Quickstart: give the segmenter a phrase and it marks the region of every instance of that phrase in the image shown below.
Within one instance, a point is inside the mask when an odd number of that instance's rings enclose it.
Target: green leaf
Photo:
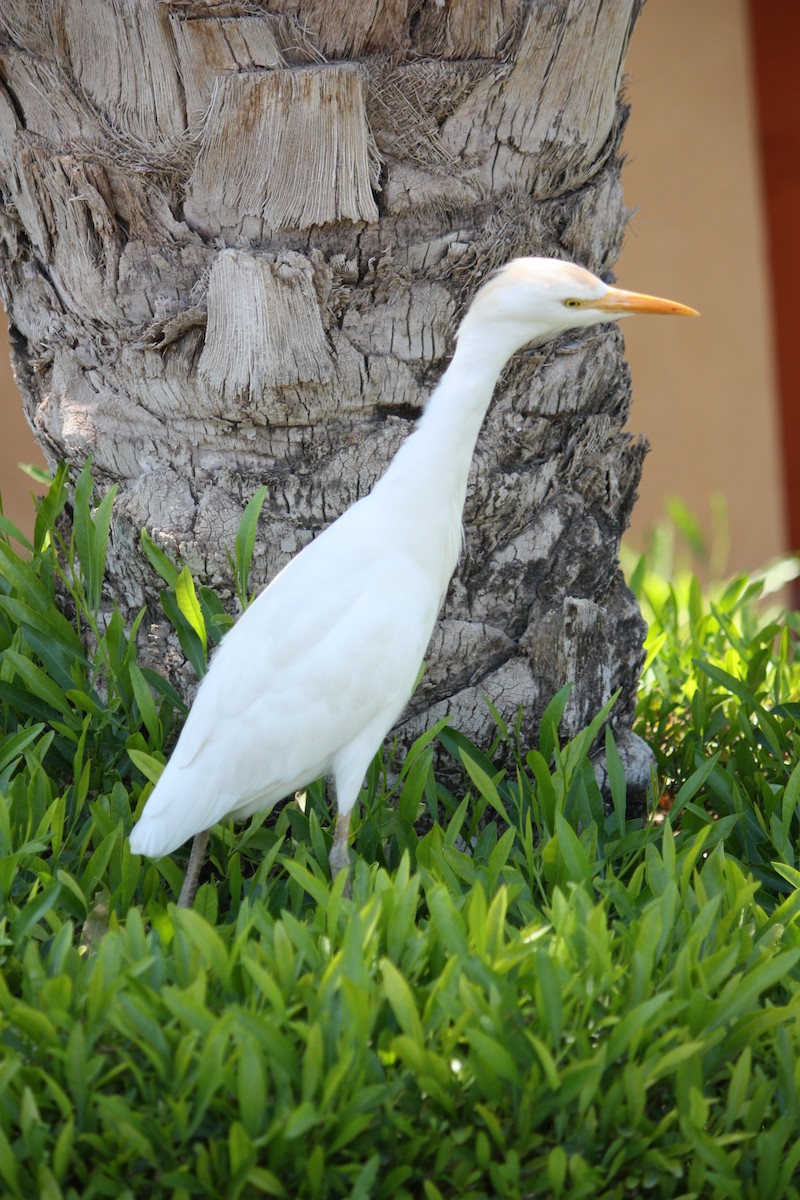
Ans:
[[[262,1130],[262,1124],[267,1105],[267,1092],[266,1077],[260,1049],[255,1038],[243,1031],[236,1036],[239,1045],[238,1064],[237,1093],[239,1109],[244,1127],[251,1138],[257,1138]]]
[[[12,666],[15,672],[32,694],[42,700],[57,712],[67,717],[72,716],[72,710],[63,691],[51,679],[45,672],[30,660],[13,650],[7,650],[2,656],[2,661]]]
[[[793,949],[782,952],[743,974],[732,979],[725,985],[717,1001],[709,1006],[709,1012],[714,1014],[707,1027],[711,1031],[743,1014],[756,1003],[762,993],[779,983],[784,977],[788,977],[800,959],[800,949]]]
[[[404,977],[389,959],[383,958],[380,963],[384,992],[401,1030],[421,1048],[424,1044],[425,1038],[417,1007],[411,990]]]
[[[46,494],[38,499],[34,530],[34,546],[36,554],[42,554],[51,540],[58,518],[65,507],[68,499],[68,486],[69,470],[67,464],[62,462],[58,466]]]
[[[36,464],[30,463],[18,463],[19,469],[35,482],[39,484],[48,486],[52,484],[53,478],[47,470]]]
[[[75,656],[84,662],[83,648],[78,634],[72,624],[51,604],[43,611],[11,596],[0,595],[0,604],[3,608],[16,623],[34,630],[64,645],[74,652]]]
[[[302,1136],[319,1123],[321,1119],[320,1115],[312,1104],[308,1102],[301,1102],[290,1114],[284,1125],[284,1136],[289,1142]]]
[[[7,737],[0,741],[0,773],[33,742],[38,738],[45,728],[44,723],[39,723],[32,726],[18,730],[15,734]]]
[[[596,737],[606,721],[620,694],[619,688],[610,698],[585,729],[580,732],[564,747],[563,754],[564,760],[569,766],[570,770],[574,770],[577,765],[589,752]]]
[[[154,743],[159,743],[161,739],[161,726],[153,695],[141,671],[135,662],[131,662],[129,666],[129,672],[134,695],[141,717],[150,737]]]
[[[170,908],[176,928],[180,928],[199,952],[205,964],[211,968],[217,979],[224,981],[228,977],[229,967],[228,949],[216,930],[198,913],[189,908],[177,908]]]
[[[202,679],[207,669],[207,659],[206,652],[201,639],[184,614],[181,610],[175,592],[161,591],[160,598],[163,610],[175,629],[182,649],[198,676]]]
[[[248,605],[249,578],[259,519],[269,489],[263,484],[248,501],[237,530],[235,541],[235,560],[238,596],[243,608]]]
[[[7,539],[14,539],[27,550],[33,552],[33,546],[19,528],[0,511],[0,535]]]
[[[678,814],[700,791],[706,780],[711,774],[719,760],[720,755],[718,753],[703,761],[700,766],[685,782],[681,787],[670,811],[670,818],[673,822]]]
[[[106,870],[109,860],[117,842],[121,836],[121,831],[118,827],[106,836],[94,852],[85,868],[80,881],[81,889],[88,902],[92,898]]]
[[[5,1181],[12,1190],[13,1195],[20,1196],[24,1193],[20,1192],[18,1180],[19,1178],[17,1160],[10,1144],[1,1127],[0,1130],[0,1174]]]
[[[199,590],[199,600],[207,632],[211,640],[218,642],[235,623],[234,618],[225,610],[217,593],[211,588],[203,586]]]
[[[800,795],[800,761],[795,766],[786,785],[781,804],[781,822],[784,829],[788,834]]]
[[[53,908],[61,893],[62,889],[61,884],[57,882],[37,895],[25,905],[11,923],[9,929],[10,934],[15,943],[20,943],[32,928]]]
[[[548,764],[548,760],[537,750],[531,750],[526,756],[526,762],[533,774],[536,781],[536,794],[538,801],[543,834],[552,835],[555,829],[555,816],[559,801],[553,775]]]
[[[540,947],[536,949],[536,995],[542,1018],[547,1029],[553,1049],[557,1050],[561,1040],[563,1021],[563,1009],[562,988],[557,967],[546,948]]]
[[[467,1039],[471,1047],[497,1075],[513,1085],[521,1082],[519,1069],[513,1057],[499,1039],[492,1037],[476,1026],[470,1026],[465,1031]]]
[[[319,1023],[314,1023],[309,1027],[303,1058],[301,1077],[301,1093],[303,1100],[312,1101],[321,1089],[321,1085],[325,1075],[325,1060],[323,1034]]]
[[[504,771],[498,771],[484,753],[459,731],[445,727],[440,732],[440,741],[463,765],[469,777],[478,790],[481,796],[485,798],[506,822],[510,824],[510,818],[497,787],[497,783],[504,775]]]
[[[132,748],[128,748],[127,753],[136,768],[153,784],[157,784],[164,770],[165,764],[151,755],[137,749]]]
[[[725,1112],[725,1132],[731,1132],[739,1120],[747,1102],[747,1096],[750,1084],[752,1063],[752,1047],[746,1046],[739,1057],[731,1073]]]
[[[184,567],[179,575],[175,591],[178,605],[181,612],[197,635],[201,643],[204,655],[207,653],[207,636],[202,613],[195,589],[194,581],[188,567]]]
[[[713,664],[700,659],[693,659],[694,665],[719,685],[737,697],[747,709],[753,712],[775,755],[779,755],[782,742],[778,729],[773,719],[757,701],[747,686],[730,674]]]
[[[7,542],[0,540],[0,578],[6,581],[18,598],[37,611],[46,612],[50,611],[53,601],[52,576],[47,576],[48,584],[39,576],[32,566],[21,559]]]
[[[52,634],[43,634],[29,626],[23,628],[23,634],[28,645],[41,661],[45,670],[53,681],[65,691],[72,689],[75,675],[83,676],[89,667],[82,653],[58,641]]]
[[[468,951],[466,924],[463,917],[454,904],[446,888],[440,884],[436,884],[426,894],[432,925],[449,955],[464,957]]]
[[[305,867],[289,858],[281,858],[287,871],[315,901],[322,909],[326,908],[330,898],[329,886]]]
[[[146,529],[142,528],[140,535],[140,545],[151,564],[160,576],[174,592],[177,588],[179,571],[162,549],[156,544]]]
[[[53,1151],[52,1160],[53,1171],[57,1180],[62,1180],[67,1171],[74,1148],[75,1124],[71,1115],[64,1123],[58,1134]]]
[[[548,766],[553,754],[554,748],[558,741],[558,730],[568,700],[573,687],[573,683],[568,683],[557,692],[548,703],[541,717],[539,735],[539,751]]]
[[[591,863],[578,837],[561,813],[557,812],[555,816],[556,836],[560,857],[566,869],[566,878],[570,881],[586,886],[590,885],[593,872]]]
[[[625,831],[627,794],[627,785],[623,766],[610,725],[607,725],[605,731],[605,744],[606,766],[613,804],[617,835],[623,838]]]
[[[79,476],[75,488],[73,512],[73,531],[74,541],[80,563],[88,605],[93,612],[99,610],[112,508],[117,489],[116,483],[110,488],[94,511],[92,506],[94,489],[92,474],[92,460],[89,456]]]
[[[105,494],[96,509],[93,518],[92,550],[90,580],[87,595],[91,606],[95,610],[99,607],[105,568],[109,531],[113,505],[118,485],[114,484]]]

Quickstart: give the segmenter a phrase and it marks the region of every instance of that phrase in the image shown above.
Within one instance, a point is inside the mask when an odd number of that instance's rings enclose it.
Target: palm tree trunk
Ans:
[[[99,479],[120,484],[114,515],[110,586],[125,612],[152,601],[158,586],[137,548],[140,527],[213,584],[231,587],[225,555],[245,502],[262,481],[270,485],[256,555],[263,582],[375,481],[422,408],[449,355],[455,324],[484,273],[517,254],[559,255],[606,273],[619,252],[626,218],[620,187],[621,70],[640,0],[385,0],[274,0],[268,6],[148,0],[7,0],[0,21],[0,255],[18,379],[29,419],[49,458],[80,466],[91,453]],[[624,691],[616,723],[628,727],[641,660],[642,620],[618,570],[618,545],[634,500],[646,443],[623,432],[631,396],[619,333],[607,330],[566,336],[544,355],[517,355],[486,423],[469,483],[466,552],[428,655],[428,671],[405,720],[407,734],[447,710],[467,733],[483,739],[491,727],[485,694],[510,718],[521,704],[532,727],[552,693],[569,679],[576,683],[567,713],[567,731],[578,728],[618,686]]]

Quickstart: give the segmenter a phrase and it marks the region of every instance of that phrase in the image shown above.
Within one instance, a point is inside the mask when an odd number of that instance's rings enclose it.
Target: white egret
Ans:
[[[511,261],[481,286],[459,328],[454,356],[417,425],[371,492],[353,505],[296,556],[247,609],[222,642],[201,685],[174,750],[130,837],[132,851],[154,857],[166,856],[191,837],[195,839],[179,904],[190,904],[205,853],[209,828],[226,817],[245,819],[326,774],[335,781],[338,813],[330,859],[332,876],[348,865],[349,818],[371,759],[407,703],[459,555],[462,514],[473,451],[500,372],[513,353],[528,343],[546,341],[569,329],[608,322],[636,313],[697,315],[684,305],[611,287],[577,265],[557,260],[529,257]]]

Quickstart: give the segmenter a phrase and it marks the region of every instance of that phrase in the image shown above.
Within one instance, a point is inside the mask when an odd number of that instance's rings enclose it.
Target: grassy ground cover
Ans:
[[[495,745],[479,748],[444,723],[424,736],[400,765],[388,750],[374,762],[355,823],[352,901],[327,874],[332,819],[321,784],[241,831],[224,825],[212,835],[210,869],[191,912],[174,908],[182,863],[132,857],[125,838],[157,775],[183,710],[171,685],[138,663],[135,631],[99,614],[112,498],[96,502],[88,470],[71,493],[61,471],[40,504],[31,544],[0,520],[0,1195],[12,1197],[460,1197],[792,1197],[800,1195],[800,863],[800,703],[796,616],[765,617],[757,581],[741,579],[707,592],[691,579],[670,583],[643,558],[631,575],[651,625],[638,728],[654,747],[659,771],[647,820],[626,815],[624,778],[603,716],[566,745],[556,732],[567,691],[554,697],[535,747],[499,722]],[[145,542],[148,558],[164,580],[163,610],[199,672],[228,622],[218,598]],[[245,599],[259,497],[254,498],[232,551],[232,572]],[[605,806],[586,755],[596,738],[605,736],[613,799]],[[496,769],[501,742],[510,766]]]

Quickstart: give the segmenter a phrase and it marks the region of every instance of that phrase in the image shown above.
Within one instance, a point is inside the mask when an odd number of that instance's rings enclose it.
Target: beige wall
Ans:
[[[635,392],[630,428],[645,433],[652,444],[632,525],[632,540],[639,545],[648,526],[662,513],[662,497],[677,494],[699,515],[708,515],[708,494],[723,493],[727,502],[732,543],[730,569],[752,569],[786,549],[763,223],[754,126],[746,12],[741,0],[649,0],[638,23],[627,64],[631,117],[626,136],[625,199],[630,208],[636,207],[617,272],[624,286],[663,294],[698,307],[703,318],[667,323],[654,319],[629,320],[624,327]]]
[[[708,513],[708,494],[721,491],[727,498],[732,536],[731,568],[755,567],[784,548],[762,224],[753,125],[744,0],[648,0],[637,28],[627,66],[632,113],[626,139],[625,193],[629,207],[638,206],[617,273],[624,285],[673,297],[701,309],[701,321],[635,318],[624,325],[635,387],[631,430],[644,432],[652,443],[631,533],[635,543],[661,512],[664,495],[680,494],[699,515]],[[0,384],[0,482],[7,514],[22,525],[30,525],[29,481],[16,470],[17,461],[41,461],[10,385],[4,356]]]
[[[30,496],[35,487],[34,482],[17,467],[20,462],[46,466],[43,456],[22,413],[21,399],[13,379],[10,365],[7,338],[7,324],[4,313],[0,307],[0,489],[4,514],[29,536],[33,527],[34,511]]]

